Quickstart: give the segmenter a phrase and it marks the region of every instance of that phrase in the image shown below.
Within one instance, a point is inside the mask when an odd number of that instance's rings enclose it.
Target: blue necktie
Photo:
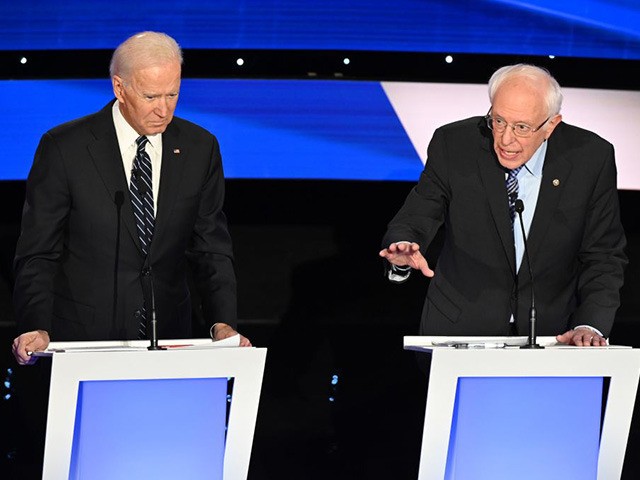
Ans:
[[[136,140],[137,148],[136,155],[133,164],[130,186],[131,200],[139,237],[141,248],[145,256],[147,256],[150,248],[154,230],[154,206],[152,182],[152,167],[150,158],[145,149],[148,140],[146,136],[141,136]],[[146,309],[143,304],[141,311],[140,322],[138,332],[138,337],[142,339],[146,338]]]
[[[515,216],[515,203],[518,198],[519,189],[517,177],[518,173],[523,167],[523,165],[516,168],[508,171],[508,175],[506,181],[506,186],[510,217],[511,221],[512,229]]]

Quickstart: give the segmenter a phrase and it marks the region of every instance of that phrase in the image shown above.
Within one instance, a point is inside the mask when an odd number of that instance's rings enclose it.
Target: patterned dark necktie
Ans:
[[[515,216],[515,203],[518,198],[519,189],[518,184],[517,176],[519,171],[524,167],[522,166],[513,169],[508,171],[508,175],[506,181],[506,186],[510,217],[511,221],[512,229]]]
[[[145,149],[148,140],[146,136],[141,136],[136,140],[137,150],[132,169],[130,186],[131,200],[139,237],[141,247],[144,255],[147,256],[150,248],[154,230],[154,205],[152,183],[152,167],[150,158]],[[141,312],[138,336],[141,339],[146,338],[146,309],[143,305]]]

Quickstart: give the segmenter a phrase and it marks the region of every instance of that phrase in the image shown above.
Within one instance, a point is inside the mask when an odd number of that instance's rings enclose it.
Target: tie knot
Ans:
[[[148,139],[146,136],[142,135],[136,139],[136,143],[139,150],[142,149],[144,149],[149,140]]]
[[[515,178],[518,174],[521,169],[522,169],[524,165],[522,165],[518,167],[510,170],[508,170],[508,177],[511,178]]]

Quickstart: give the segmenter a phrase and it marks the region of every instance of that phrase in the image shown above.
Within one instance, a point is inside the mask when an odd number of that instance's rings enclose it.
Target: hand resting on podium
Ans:
[[[19,365],[32,365],[37,361],[37,357],[30,354],[33,352],[47,350],[50,342],[50,338],[48,332],[43,330],[36,330],[24,333],[14,339],[12,346],[12,352],[16,360]],[[211,330],[211,335],[214,340],[220,340],[231,337],[239,333],[229,325],[225,323],[216,323]],[[249,339],[240,334],[240,347],[251,347],[252,345]]]
[[[556,338],[559,343],[578,346],[607,346],[607,340],[597,332],[590,328],[586,327],[579,327],[568,331],[561,335],[557,335]]]

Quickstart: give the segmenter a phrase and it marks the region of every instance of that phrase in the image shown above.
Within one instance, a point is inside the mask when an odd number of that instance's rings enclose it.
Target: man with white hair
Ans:
[[[231,244],[223,209],[224,181],[218,143],[213,135],[196,125],[174,116],[180,89],[182,54],[176,41],[164,33],[144,32],[129,38],[114,51],[110,71],[115,99],[97,113],[54,128],[42,137],[28,180],[21,235],[17,247],[14,303],[21,335],[15,339],[12,351],[20,364],[34,362],[27,352],[45,349],[50,338],[57,341],[147,338],[152,307],[156,313],[159,338],[183,338],[191,336],[191,305],[187,279],[187,265],[191,266],[203,304],[203,315],[212,327],[212,337],[219,339],[235,334],[236,310],[236,288]],[[145,292],[145,278],[152,287]],[[149,165],[145,175],[145,159]]]
[[[197,125],[174,116],[181,84],[182,51],[173,38],[159,32],[143,32],[130,37],[114,51],[110,71],[115,99],[98,112],[56,127],[42,135],[28,179],[21,234],[16,248],[14,302],[19,335],[13,342],[13,354],[20,365],[36,363],[30,353],[46,349],[50,341],[150,339],[150,320],[155,310],[158,339],[191,338],[192,334],[192,310],[187,271],[189,267],[202,304],[202,313],[215,340],[236,335],[236,286],[231,241],[222,207],[224,199],[224,178],[218,142],[212,134]],[[21,462],[41,463],[47,388],[29,394],[28,389],[47,384],[48,375],[27,367],[16,370],[16,396],[22,416]],[[242,347],[251,345],[247,338],[240,336]],[[44,398],[45,407],[32,403]]]
[[[489,82],[490,109],[486,116],[467,119],[437,129],[429,146],[427,163],[419,181],[388,226],[380,256],[385,259],[390,281],[403,282],[414,268],[431,278],[419,331],[423,335],[527,335],[533,288],[537,313],[537,334],[557,336],[559,342],[581,346],[605,346],[619,303],[619,293],[627,260],[623,250],[627,242],[620,221],[613,146],[594,133],[563,123],[561,114],[562,94],[559,84],[546,70],[532,65],[520,64],[501,68],[494,73]],[[424,256],[426,250],[443,225],[444,241],[436,268],[432,270]],[[520,209],[525,228],[533,281],[524,254],[524,242],[515,207]]]

